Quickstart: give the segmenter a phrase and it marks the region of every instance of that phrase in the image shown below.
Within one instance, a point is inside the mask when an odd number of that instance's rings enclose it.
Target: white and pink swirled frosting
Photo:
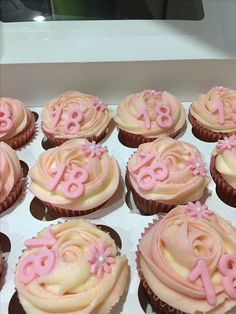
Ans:
[[[0,142],[0,203],[5,200],[13,188],[20,177],[22,172],[20,162],[16,154],[16,153],[10,146],[3,142]]]
[[[236,305],[236,229],[220,217],[209,210],[206,205],[196,204],[190,202],[188,205],[182,205],[178,206],[167,214],[162,220],[158,221],[146,231],[140,242],[139,248],[140,254],[140,267],[146,281],[156,296],[169,305],[185,313],[192,314],[224,314]]]
[[[217,146],[214,152],[213,153],[216,157],[215,162],[215,166],[216,170],[220,173],[226,182],[236,190],[236,135],[233,135],[229,137],[224,137],[224,139],[218,141]]]
[[[145,90],[142,92],[127,96],[119,105],[114,119],[118,127],[119,128],[133,134],[142,135],[146,137],[156,137],[162,134],[172,135],[179,131],[185,125],[185,114],[183,106],[174,96],[167,92],[161,92],[153,90]]]
[[[50,149],[41,154],[36,165],[30,169],[29,174],[31,178],[30,191],[43,201],[48,202],[60,208],[76,210],[85,210],[92,209],[106,202],[116,191],[119,183],[120,171],[118,164],[115,158],[108,155],[106,148],[101,146],[101,144],[92,143],[85,139],[74,139],[66,142],[58,147]]]
[[[209,182],[209,177],[206,176],[206,165],[202,159],[200,153],[196,147],[191,144],[170,138],[170,137],[163,136],[153,142],[140,145],[136,153],[132,155],[128,163],[127,168],[128,173],[131,184],[138,194],[142,196],[143,198],[151,200],[157,200],[165,204],[183,204],[189,201],[194,201],[200,199],[203,195],[206,188]]]
[[[31,116],[29,111],[23,103],[16,99],[10,98],[0,98],[0,141],[6,141],[12,138],[17,135],[21,132],[26,129],[29,124],[31,120]]]
[[[51,134],[56,138],[61,139],[84,138],[89,138],[94,136],[98,136],[105,132],[112,118],[111,112],[106,104],[94,96],[75,91],[67,92],[52,100],[47,103],[42,112],[42,127],[47,133]]]
[[[202,126],[215,132],[230,133],[236,132],[236,91],[229,88],[223,87],[213,87],[207,94],[203,94],[199,95],[198,99],[193,102],[190,108],[190,112],[192,115]]]
[[[109,234],[102,231],[87,221],[81,219],[51,226],[45,229],[38,234],[36,238],[25,241],[26,250],[23,253],[17,266],[15,277],[15,282],[20,301],[27,314],[35,313],[40,314],[60,313],[63,314],[69,313],[78,314],[105,314],[109,313],[112,307],[118,302],[126,287],[128,276],[128,264],[125,256],[118,255],[116,244]]]

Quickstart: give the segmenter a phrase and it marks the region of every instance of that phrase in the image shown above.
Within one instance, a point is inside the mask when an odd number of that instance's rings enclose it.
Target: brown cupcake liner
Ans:
[[[50,203],[43,201],[42,202],[47,208],[51,215],[56,218],[65,217],[74,217],[86,215],[91,213],[94,212],[102,207],[105,203],[102,204],[94,208],[87,210],[76,210],[61,208],[54,205]]]
[[[5,141],[6,143],[14,149],[20,148],[21,147],[27,143],[33,136],[35,132],[35,117],[33,113],[31,112],[30,111],[31,118],[30,122],[26,129],[21,132],[12,138]]]
[[[132,148],[136,148],[141,144],[155,141],[159,136],[151,138],[145,137],[141,135],[135,134],[133,134],[121,129],[119,129],[119,132],[118,137],[121,143],[126,146]],[[181,129],[174,133],[167,136],[174,138],[180,133],[183,131],[186,125],[184,123],[184,125]]]
[[[210,142],[216,142],[221,139],[222,139],[226,136],[228,137],[236,133],[233,132],[229,133],[227,133],[215,132],[204,127],[198,122],[196,118],[192,116],[192,115],[189,110],[189,114],[188,116],[189,120],[192,125],[192,133],[199,139],[203,141]]]
[[[210,169],[211,175],[216,185],[216,192],[218,196],[222,201],[228,205],[236,208],[236,189],[235,189],[226,182],[222,176],[217,170],[215,166],[215,164],[216,156],[212,156],[211,159],[210,165]]]
[[[60,139],[62,138],[56,138],[50,133],[44,130],[43,126],[43,122],[41,125],[42,130],[44,134],[51,143],[55,146],[59,146],[65,142],[69,140],[70,140],[70,138],[66,138]],[[99,135],[95,135],[87,138],[88,141],[90,142],[95,141],[97,143],[99,142],[105,137],[108,132],[110,123],[109,123],[106,129]]]
[[[134,201],[137,207],[143,215],[151,215],[156,214],[162,212],[166,213],[170,211],[172,209],[178,205],[174,204],[166,204],[162,203],[157,200],[149,200],[144,198],[138,194],[131,184],[129,176],[128,171],[126,171],[125,181],[126,183],[127,189],[131,191],[133,196]]]
[[[19,178],[12,189],[8,195],[5,200],[0,203],[0,213],[1,213],[8,209],[18,198],[21,193],[22,189],[22,180],[23,170]]]
[[[140,256],[139,245],[137,246],[136,255],[136,265],[140,280],[145,292],[147,298],[149,302],[152,307],[153,311],[158,314],[188,314],[186,313],[181,311],[175,308],[174,308],[163,301],[156,295],[155,294],[146,281],[141,269],[140,264]],[[141,234],[141,238],[157,223],[158,223],[158,220],[153,220],[153,222],[148,224],[148,226],[143,230],[145,231]],[[141,240],[142,239],[139,239],[139,244]]]

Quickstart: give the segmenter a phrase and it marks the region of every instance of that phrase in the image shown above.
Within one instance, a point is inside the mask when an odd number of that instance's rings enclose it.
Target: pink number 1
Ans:
[[[188,279],[192,282],[194,282],[200,277],[201,280],[205,291],[207,300],[210,305],[215,305],[216,303],[216,295],[209,273],[205,260],[198,260],[197,264],[196,265],[192,271],[188,276]]]
[[[66,166],[66,165],[67,164],[63,163],[59,165],[55,168],[49,170],[50,174],[56,174],[53,180],[50,184],[48,188],[50,192],[56,188],[60,181],[64,173]]]
[[[141,111],[139,113],[137,117],[139,119],[141,119],[143,116],[144,120],[144,124],[146,129],[150,129],[151,128],[151,124],[149,115],[148,111],[144,106]]]
[[[54,236],[52,229],[48,228],[50,229],[47,229],[46,233],[44,238],[40,238],[38,237],[30,239],[25,241],[25,243],[24,243],[27,248],[36,248],[40,247],[45,246],[49,248],[51,248],[56,242],[56,238]]]
[[[62,110],[59,106],[55,111],[49,113],[52,118],[51,125],[52,128],[55,128],[59,122],[62,112]]]
[[[213,113],[217,112],[217,110],[219,114],[218,116],[218,120],[221,125],[223,125],[225,121],[224,116],[224,103],[222,102],[218,102],[216,105],[214,111],[213,109]]]

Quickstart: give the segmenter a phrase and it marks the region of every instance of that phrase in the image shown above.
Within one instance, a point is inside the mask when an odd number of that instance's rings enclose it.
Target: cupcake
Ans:
[[[20,301],[24,309],[27,314],[38,313],[43,314],[58,313],[65,314],[67,313],[108,314],[126,290],[129,270],[126,256],[120,255],[114,241],[109,234],[102,231],[92,224],[82,219],[79,219],[61,224],[57,224],[43,230],[34,238],[25,241],[26,248],[20,258],[16,269],[15,278],[15,282]]]
[[[236,135],[233,135],[229,137],[224,137],[224,139],[218,141],[216,148],[213,152],[211,159],[211,163],[210,168],[212,177],[216,184],[216,190],[217,194],[221,200],[232,207],[236,207]]]
[[[174,96],[167,92],[161,92],[153,90],[145,90],[142,92],[130,95],[123,100],[119,105],[114,119],[119,130],[119,139],[126,146],[135,148],[139,146],[140,144],[153,141],[163,134],[173,137],[177,136],[185,127],[185,114],[183,106]]]
[[[168,211],[177,205],[181,204],[185,204],[189,201],[196,201],[203,197],[210,180],[207,174],[206,165],[202,159],[200,153],[196,147],[191,144],[167,137],[163,136],[153,142],[140,145],[137,151],[132,155],[127,164],[126,177],[127,190],[131,190],[136,206],[140,209],[141,213],[145,215]]]
[[[22,190],[22,180],[23,172],[18,158],[15,151],[8,145],[4,142],[0,142],[0,214],[7,209],[16,201],[20,194]]]
[[[34,167],[30,169],[29,174],[31,178],[31,183],[29,188],[32,193],[44,203],[49,210],[55,217],[64,216],[75,216],[87,214],[96,210],[103,204],[112,197],[118,187],[120,176],[120,170],[117,162],[115,158],[109,156],[105,148],[100,144],[92,143],[85,139],[75,139],[66,142],[61,145],[46,151],[40,155],[37,163]]]
[[[221,87],[213,87],[208,93],[204,95],[200,95],[192,104],[189,111],[189,119],[192,125],[192,131],[195,136],[200,139],[207,142],[215,142],[225,137],[236,133],[236,91],[229,88]]]
[[[26,106],[23,103],[16,99],[10,98],[0,98],[0,141],[3,141],[9,145],[14,149],[20,148],[25,144],[31,139],[35,132],[35,121],[34,114],[28,110]]]
[[[42,112],[42,131],[52,144],[56,145],[60,145],[67,140],[79,138],[84,138],[90,141],[100,142],[104,138],[107,132],[112,116],[111,112],[108,108],[108,106],[96,97],[75,91],[67,92],[48,102]]]
[[[234,308],[235,314],[236,298],[235,282],[236,266],[236,229],[223,219],[209,210],[206,205],[201,205],[199,201],[195,204],[190,202],[186,205],[179,205],[169,212],[164,218],[159,221],[155,221],[146,228],[140,240],[137,252],[137,266],[141,281],[148,299],[156,313],[189,314],[203,313],[206,314],[222,314]]]

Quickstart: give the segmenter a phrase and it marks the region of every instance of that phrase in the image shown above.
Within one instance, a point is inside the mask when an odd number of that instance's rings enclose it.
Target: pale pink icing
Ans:
[[[29,110],[26,107],[23,103],[16,99],[10,98],[0,98],[0,111],[4,110],[10,113],[9,118],[11,122],[12,120],[12,127],[5,131],[0,131],[0,140],[3,141],[7,140],[12,138],[21,132],[26,129],[30,122],[31,118]]]
[[[230,132],[236,132],[236,121],[235,117],[236,109],[235,107],[236,103],[236,91],[228,88],[215,87],[210,90],[207,94],[203,94],[199,95],[198,99],[193,102],[190,108],[190,112],[192,116],[196,118],[198,122],[206,128],[216,132],[221,132],[225,133]]]
[[[21,173],[21,166],[18,158],[15,151],[8,145],[4,142],[0,142],[0,203],[5,200],[8,195],[20,177]]]
[[[59,313],[64,314],[68,313],[81,314],[107,314],[118,301],[120,297],[124,292],[128,278],[128,265],[126,257],[119,255],[114,241],[109,234],[102,231],[90,223],[81,219],[77,219],[66,223],[50,226],[51,231],[56,239],[56,243],[50,247],[50,252],[54,252],[55,260],[55,264],[51,271],[41,275],[37,276],[31,281],[27,283],[22,282],[22,275],[20,271],[22,263],[24,264],[24,260],[33,254],[37,255],[45,251],[45,247],[32,247],[25,250],[20,258],[19,262],[16,269],[15,282],[19,297],[26,313],[29,314],[35,313],[42,314]],[[94,246],[99,246],[101,242],[104,244],[105,251],[101,251],[110,257],[109,270],[104,272],[98,276],[96,272],[91,272],[90,263],[88,260],[88,256]],[[44,239],[48,229],[45,229],[36,236]],[[28,273],[33,272],[33,269],[27,269]]]
[[[155,92],[148,90],[142,92],[130,95],[123,100],[119,105],[114,119],[120,129],[124,130],[130,133],[143,135],[146,137],[156,137],[162,134],[170,135],[175,133],[183,127],[185,123],[185,115],[183,105],[172,95],[167,92]],[[161,109],[163,106],[168,109]],[[163,119],[163,110],[165,111]]]
[[[101,103],[97,97],[79,92],[75,91],[67,92],[48,102],[42,112],[42,119],[43,123],[42,126],[45,131],[51,134],[56,138],[68,139],[77,138],[88,138],[94,136],[98,136],[104,132],[107,128],[112,116],[111,112],[105,104]],[[68,124],[72,116],[70,116],[71,110],[79,110],[80,114],[74,119],[75,125],[68,133],[69,124]]]
[[[222,176],[227,183],[235,189],[236,189],[236,135],[234,135],[229,138],[225,137],[223,140],[219,140],[216,148],[212,154],[216,156],[215,165],[216,169]]]
[[[66,142],[58,147],[50,149],[41,154],[36,165],[30,169],[29,174],[31,178],[30,191],[40,199],[62,208],[76,210],[85,210],[94,208],[102,204],[109,199],[116,192],[119,182],[120,170],[117,162],[114,158],[109,156],[105,149],[99,156],[90,156],[84,151],[84,147],[88,146],[89,142],[84,139],[74,139]],[[69,195],[70,188],[68,184],[74,180],[76,184],[72,186],[71,192],[75,195],[79,188],[81,193],[75,197]],[[78,179],[74,178],[74,172],[76,167],[81,168],[80,172],[83,176]],[[64,164],[65,166],[63,172],[58,172],[58,166]]]
[[[140,252],[140,262],[141,270],[148,284],[156,295],[163,301],[177,309],[186,313],[197,314],[223,314],[236,305],[236,299],[232,299],[226,292],[221,279],[225,277],[219,264],[221,257],[225,254],[236,256],[236,230],[224,220],[217,215],[212,215],[210,219],[201,219],[186,215],[187,206],[179,205],[165,216],[160,222],[156,222],[145,234],[141,239],[139,248]],[[196,266],[199,260],[205,260],[210,281],[216,294],[216,302],[213,306],[212,298],[209,304],[204,286],[201,280],[189,280],[189,276]]]
[[[128,171],[131,183],[137,193],[146,199],[157,200],[167,204],[182,204],[190,201],[194,201],[201,198],[209,182],[209,178],[205,174],[205,172],[196,172],[189,167],[189,159],[194,157],[201,158],[200,152],[191,144],[173,139],[172,138],[163,136],[153,142],[140,145],[136,153],[132,155],[128,163]],[[160,162],[167,167],[168,175],[166,173],[164,180],[156,180],[151,189],[144,190],[140,185],[138,180],[141,172],[148,168],[150,173],[154,162]],[[154,154],[154,159],[149,159],[150,162],[143,166],[141,170],[140,166],[137,172],[137,165],[142,164],[143,156],[149,156],[146,154]]]

